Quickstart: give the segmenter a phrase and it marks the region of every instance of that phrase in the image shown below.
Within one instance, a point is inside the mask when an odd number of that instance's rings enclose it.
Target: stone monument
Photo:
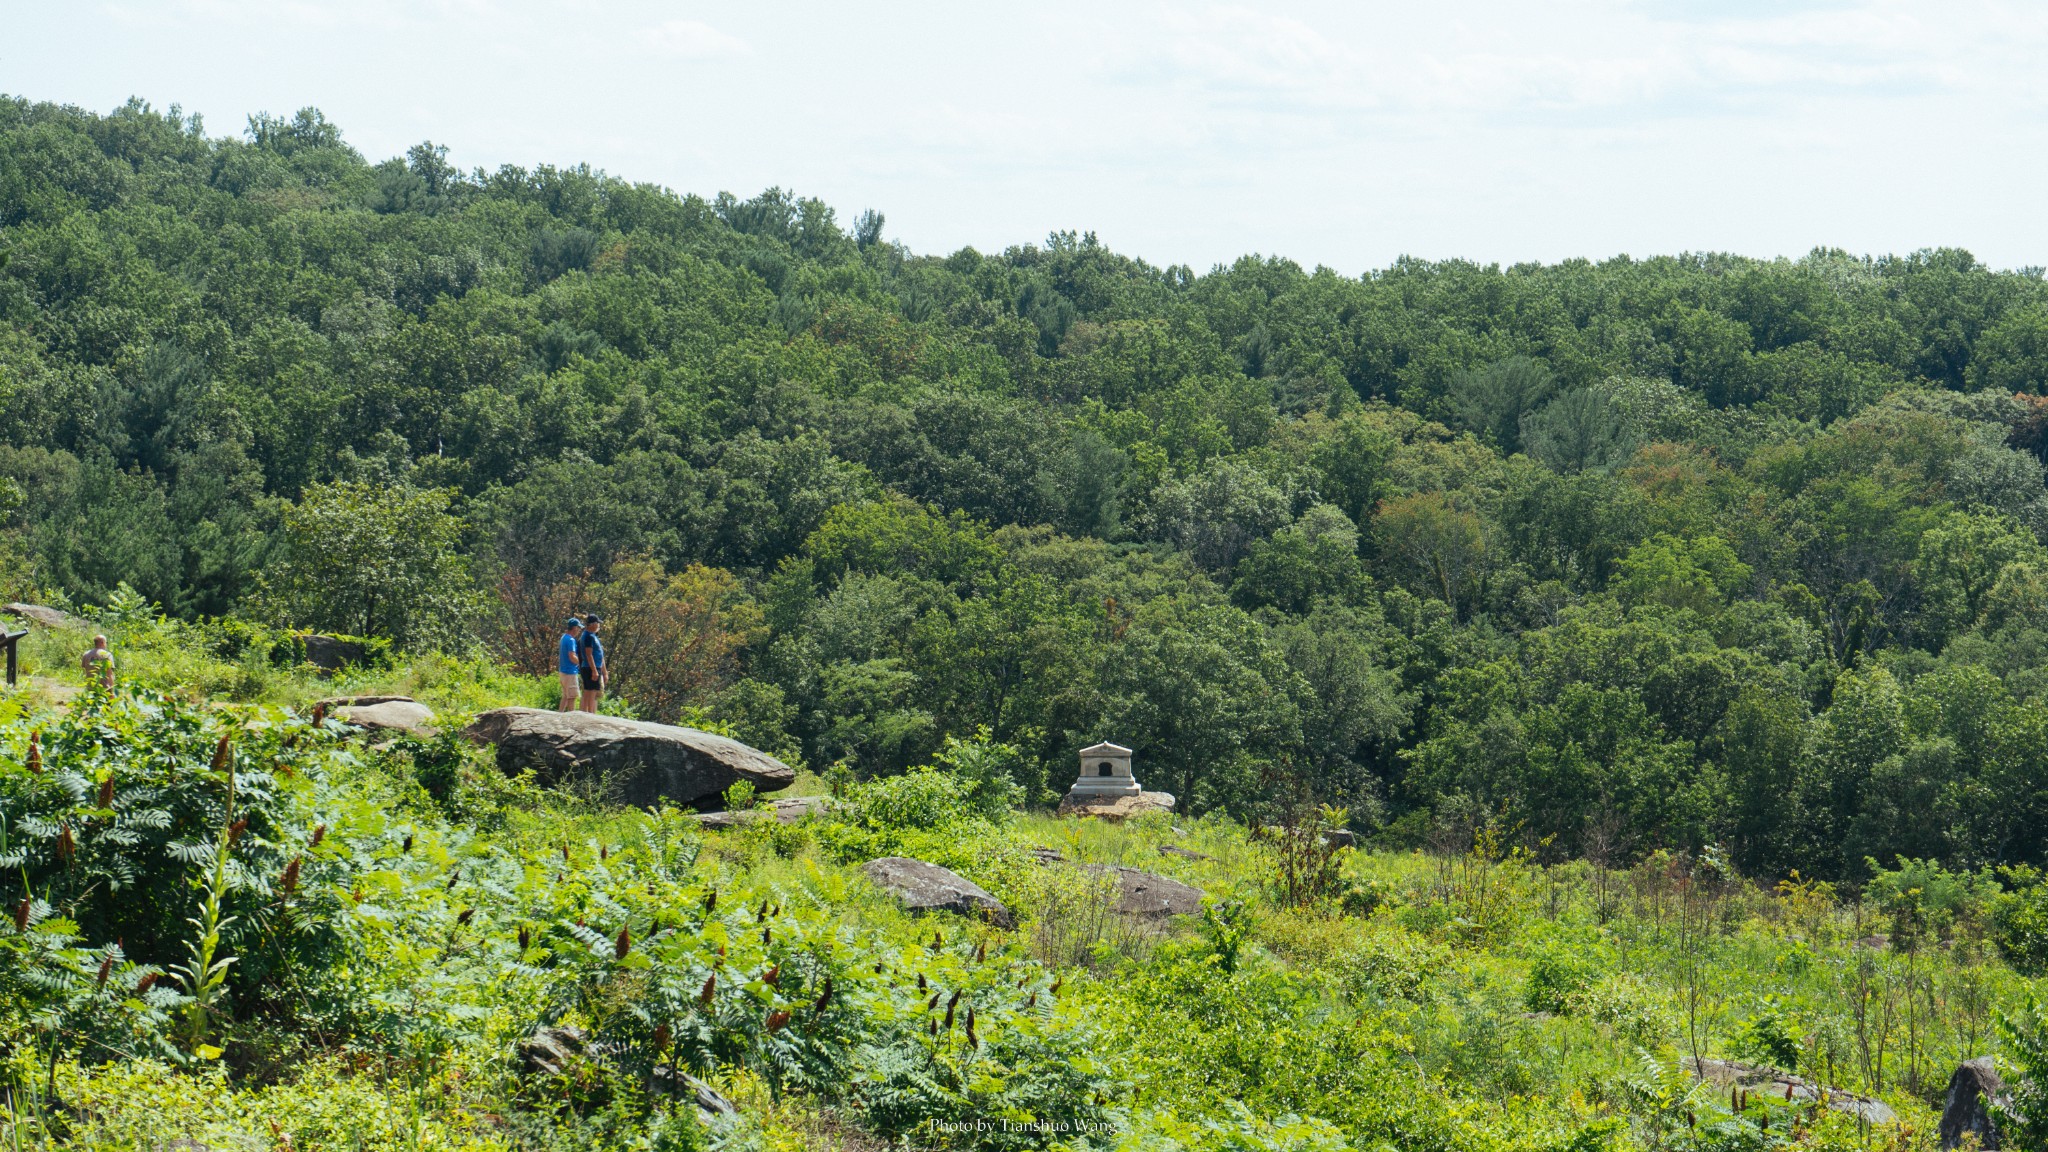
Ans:
[[[1059,806],[1060,815],[1090,815],[1116,820],[1145,811],[1172,811],[1176,801],[1170,793],[1143,791],[1132,773],[1132,750],[1114,743],[1104,742],[1080,750],[1080,773]]]

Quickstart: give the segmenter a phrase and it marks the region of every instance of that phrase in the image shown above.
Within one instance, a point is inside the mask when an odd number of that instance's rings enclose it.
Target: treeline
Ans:
[[[392,638],[400,647],[481,648],[544,671],[558,617],[586,604],[607,612],[623,695],[649,718],[715,720],[825,771],[893,773],[980,729],[1022,751],[1013,771],[1042,799],[1081,745],[1109,737],[1136,747],[1140,779],[1191,806],[1265,818],[1279,805],[1329,800],[1399,843],[1490,820],[1540,852],[1625,860],[1661,846],[1725,845],[1747,870],[1846,878],[1901,855],[1967,868],[2041,862],[2048,853],[2048,382],[2048,290],[2037,270],[1998,273],[1951,249],[1880,260],[1821,250],[1795,262],[1708,255],[1501,267],[1407,260],[1358,279],[1258,256],[1202,274],[1125,257],[1075,233],[989,255],[920,256],[887,239],[878,213],[844,225],[829,206],[782,192],[700,199],[574,167],[457,172],[431,144],[369,164],[316,112],[252,120],[241,139],[208,138],[198,121],[133,103],[110,114],[0,99],[0,475],[14,595],[103,604],[123,585],[185,618],[230,616]]]

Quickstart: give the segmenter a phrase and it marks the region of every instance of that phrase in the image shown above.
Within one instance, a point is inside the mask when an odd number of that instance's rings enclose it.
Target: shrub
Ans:
[[[1990,936],[2002,955],[2016,969],[2034,975],[2048,970],[2048,880],[2036,869],[2023,865],[2001,870],[2011,888],[1992,899],[1989,912]]]
[[[1583,959],[1573,953],[1553,948],[1538,955],[1532,964],[1524,992],[1524,1004],[1529,1011],[1564,1014],[1569,1011],[1571,999],[1591,982],[1594,974]]]

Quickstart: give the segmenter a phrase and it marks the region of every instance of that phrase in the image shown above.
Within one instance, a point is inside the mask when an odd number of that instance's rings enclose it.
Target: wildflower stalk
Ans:
[[[184,1023],[188,1051],[201,1059],[216,1059],[222,1051],[209,1043],[211,1021],[222,998],[232,957],[221,955],[223,934],[236,920],[223,912],[229,885],[228,867],[236,831],[236,797],[232,764],[227,765],[227,805],[209,870],[193,882],[203,895],[198,916],[186,919],[196,929],[196,937],[188,943],[188,961],[172,969],[188,997]],[[216,766],[224,758],[217,751]]]

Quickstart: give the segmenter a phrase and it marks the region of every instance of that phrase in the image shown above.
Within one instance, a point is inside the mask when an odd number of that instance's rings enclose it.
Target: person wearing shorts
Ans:
[[[81,657],[81,665],[89,683],[96,682],[102,687],[112,689],[115,681],[115,661],[108,644],[106,635],[94,635],[93,646]]]
[[[560,683],[560,711],[565,712],[578,710],[580,697],[580,640],[582,632],[582,620],[572,615],[565,623],[565,630],[558,643],[558,679]]]
[[[599,615],[591,614],[583,617],[583,628],[579,643],[579,674],[582,710],[592,713],[598,712],[600,700],[608,677],[603,646],[597,634],[603,621]]]

